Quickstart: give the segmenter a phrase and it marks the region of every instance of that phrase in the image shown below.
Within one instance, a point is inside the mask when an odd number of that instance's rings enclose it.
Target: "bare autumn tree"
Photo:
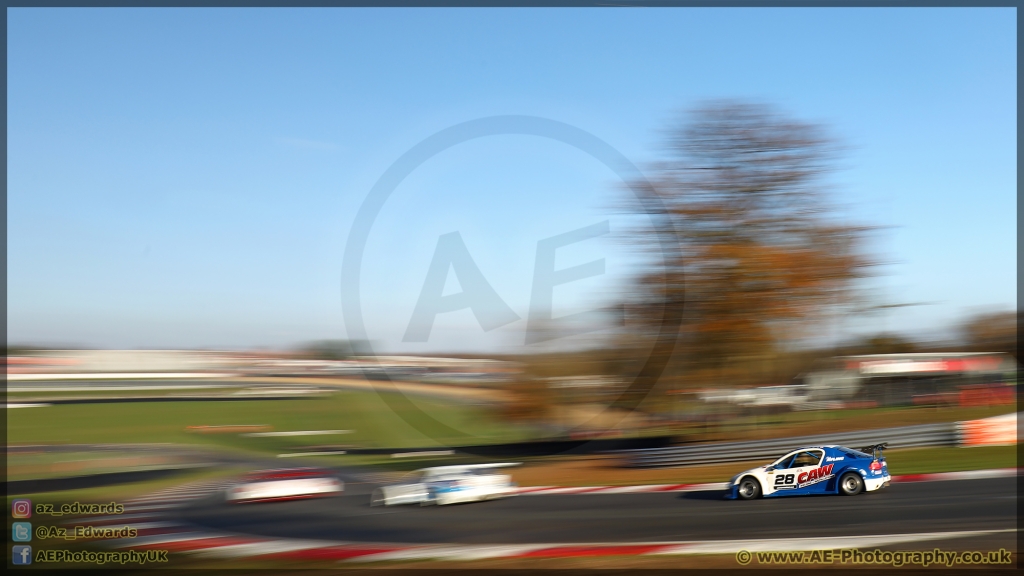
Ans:
[[[1006,352],[1017,356],[1017,335],[1020,318],[1019,312],[1013,311],[1003,311],[980,314],[968,320],[962,327],[965,344],[972,349],[979,351]]]
[[[866,227],[843,224],[838,208],[829,199],[823,177],[834,169],[840,149],[821,126],[795,120],[765,104],[726,101],[710,103],[692,111],[681,125],[669,133],[668,159],[658,165],[651,183],[669,218],[638,239],[658,251],[657,235],[674,234],[681,248],[680,256],[640,279],[640,292],[651,311],[646,316],[657,318],[659,302],[682,302],[683,329],[674,354],[692,369],[721,369],[741,359],[776,351],[781,343],[811,336],[813,327],[821,326],[824,312],[849,301],[853,295],[852,287],[874,262],[862,250]]]

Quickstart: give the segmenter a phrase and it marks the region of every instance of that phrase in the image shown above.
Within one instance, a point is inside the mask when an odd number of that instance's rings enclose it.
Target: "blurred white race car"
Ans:
[[[386,506],[403,504],[440,505],[488,500],[510,496],[515,493],[516,485],[512,481],[510,476],[494,472],[495,469],[519,465],[514,463],[497,463],[473,465],[432,467],[411,472],[406,482],[378,488],[371,494],[371,506]]]
[[[314,468],[293,468],[289,469],[268,470],[251,473],[225,491],[227,502],[244,503],[275,501],[332,496],[342,493],[344,483],[333,475],[332,471]]]

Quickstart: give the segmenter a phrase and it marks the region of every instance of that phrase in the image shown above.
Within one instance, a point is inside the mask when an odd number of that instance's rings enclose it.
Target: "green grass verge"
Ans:
[[[941,447],[895,450],[886,451],[885,455],[890,474],[895,475],[992,469],[1017,467],[1017,446],[989,446],[967,448]]]
[[[172,443],[204,445],[267,453],[277,453],[307,446],[339,444],[384,447],[412,447],[512,441],[524,437],[523,432],[502,423],[483,407],[422,398],[410,400],[394,395],[385,399],[372,392],[338,391],[322,397],[288,400],[212,401],[59,405],[8,411],[8,444]],[[253,438],[234,433],[206,434],[188,431],[188,426],[266,425],[277,431],[314,430],[354,430],[348,435]]]

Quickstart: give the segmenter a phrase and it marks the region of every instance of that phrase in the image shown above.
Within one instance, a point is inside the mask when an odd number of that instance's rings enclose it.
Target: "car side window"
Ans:
[[[817,451],[804,451],[795,456],[792,467],[819,466],[821,459],[821,454]]]
[[[793,460],[795,457],[795,455],[791,456],[788,456],[782,459],[779,463],[774,466],[777,469],[784,469],[791,468]]]

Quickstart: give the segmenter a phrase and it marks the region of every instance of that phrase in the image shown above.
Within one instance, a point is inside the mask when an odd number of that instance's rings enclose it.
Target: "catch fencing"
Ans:
[[[890,448],[903,448],[937,446],[958,446],[959,438],[957,423],[947,423],[834,433],[809,436],[738,442],[694,445],[634,450],[625,453],[628,466],[644,468],[690,466],[776,458],[789,450],[807,446],[837,444],[856,449],[861,447],[886,442]]]

